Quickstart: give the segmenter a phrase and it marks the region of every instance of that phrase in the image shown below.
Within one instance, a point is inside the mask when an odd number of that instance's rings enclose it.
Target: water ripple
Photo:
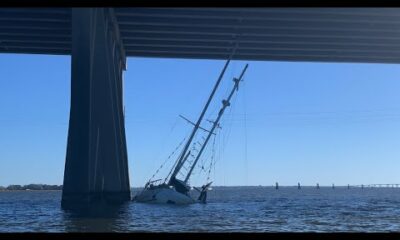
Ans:
[[[209,203],[205,205],[199,204],[184,206],[143,204],[130,202],[113,211],[112,215],[102,216],[80,216],[65,212],[60,208],[61,192],[56,191],[0,192],[0,232],[109,232],[151,231],[156,232],[280,232],[291,231],[330,232],[334,231],[357,232],[400,232],[400,189],[387,188],[371,189],[335,189],[325,188],[317,189],[304,187],[300,190],[281,187],[278,191],[271,187],[216,187],[209,193]]]

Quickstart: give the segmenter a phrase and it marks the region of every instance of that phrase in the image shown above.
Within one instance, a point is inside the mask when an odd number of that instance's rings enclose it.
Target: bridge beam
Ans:
[[[72,8],[72,44],[71,67],[71,104],[67,147],[62,198],[62,207],[67,208],[75,206],[83,206],[97,202],[121,202],[130,200],[130,186],[129,181],[125,129],[124,125],[123,84],[122,73],[125,69],[126,59],[121,41],[120,42],[118,27],[115,23],[112,9]]]

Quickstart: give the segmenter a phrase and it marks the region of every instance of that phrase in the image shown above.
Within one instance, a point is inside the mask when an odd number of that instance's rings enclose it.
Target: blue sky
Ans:
[[[337,184],[400,183],[400,93],[400,66],[392,64],[366,64],[233,61],[230,65],[220,88],[210,109],[214,114],[206,117],[211,119],[222,104],[220,102],[232,86],[232,77],[238,75],[246,62],[250,65],[242,86],[223,119],[221,133],[217,138],[216,168],[212,175],[215,185],[272,185],[277,181],[282,185],[296,185],[298,181],[305,185],[313,185],[318,182],[322,185]],[[62,184],[66,149],[70,95],[70,56],[0,54],[0,185],[37,183]],[[124,75],[124,97],[126,113],[126,128],[131,186],[142,186],[190,130],[191,126],[177,116],[181,114],[195,122],[225,62],[213,60],[192,60],[137,58],[128,58],[128,67]],[[201,177],[193,176],[193,184],[201,184]],[[160,176],[168,170],[167,164]]]

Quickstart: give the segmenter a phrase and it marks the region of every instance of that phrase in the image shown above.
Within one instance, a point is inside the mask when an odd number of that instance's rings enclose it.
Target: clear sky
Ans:
[[[217,164],[212,175],[215,185],[272,185],[277,181],[282,185],[296,185],[298,181],[305,185],[324,185],[337,184],[400,183],[400,66],[392,64],[356,64],[334,63],[257,62],[249,61],[249,68],[238,94],[223,119],[221,133],[217,139]],[[37,183],[62,184],[66,149],[70,96],[70,56],[0,54],[0,185]],[[191,126],[177,116],[181,114],[195,122],[223,66],[226,61],[137,58],[128,58],[128,67],[124,75],[124,97],[126,113],[126,128],[131,186],[141,186],[145,183],[179,143],[191,131]],[[206,118],[214,118],[223,98],[232,86],[232,77],[238,75],[246,62],[234,60],[228,69],[211,109],[214,114]],[[167,165],[164,172],[169,170]]]

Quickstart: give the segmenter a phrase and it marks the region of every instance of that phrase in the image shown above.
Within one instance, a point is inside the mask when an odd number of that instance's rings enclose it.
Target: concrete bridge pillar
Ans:
[[[96,202],[121,202],[130,200],[130,191],[124,118],[123,91],[122,73],[126,65],[124,51],[115,19],[112,9],[72,8],[72,41],[71,74],[71,103],[66,157],[62,198],[62,207],[67,208],[75,205],[82,206]]]

